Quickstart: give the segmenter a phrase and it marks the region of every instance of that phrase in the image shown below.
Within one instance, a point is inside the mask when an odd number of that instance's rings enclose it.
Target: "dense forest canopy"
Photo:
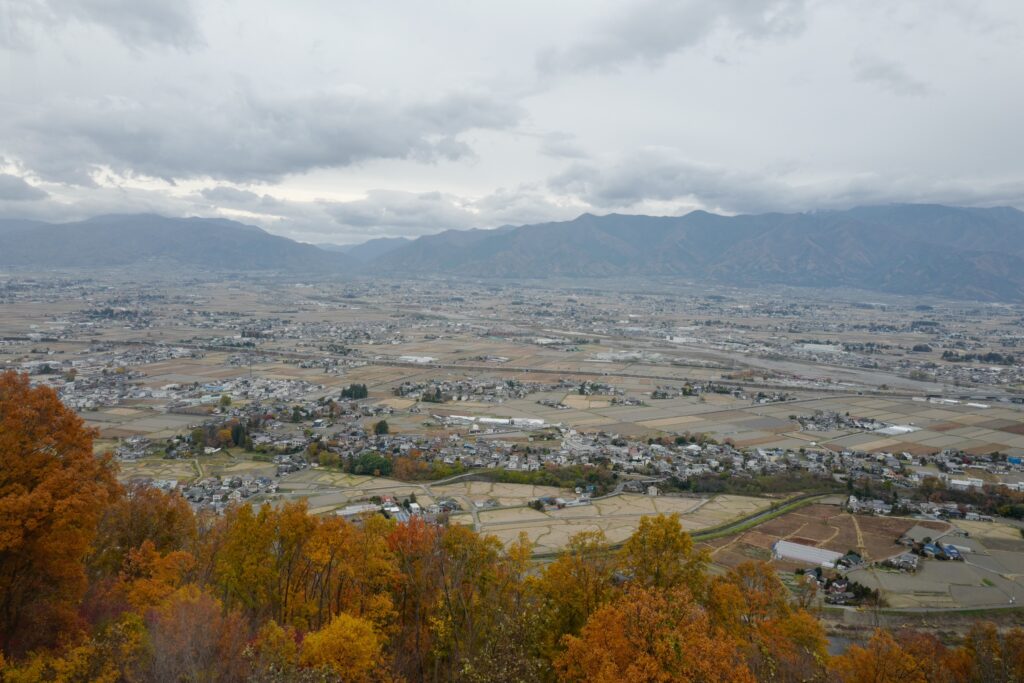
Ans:
[[[404,525],[373,515],[357,523],[309,514],[304,502],[231,508],[226,515],[196,515],[181,497],[141,485],[119,486],[111,459],[93,456],[92,432],[46,388],[31,388],[26,376],[0,374],[0,670],[4,681],[347,681],[467,681],[474,682],[587,681],[591,683],[677,681],[840,681],[845,682],[1018,681],[1024,679],[1024,631],[999,632],[993,624],[977,623],[958,647],[948,648],[930,634],[878,630],[868,643],[830,658],[823,626],[810,610],[809,576],[788,589],[768,564],[750,562],[713,577],[707,551],[695,545],[676,516],[646,517],[621,549],[613,551],[601,532],[580,532],[553,563],[535,566],[526,537],[507,547],[462,525],[435,526],[416,519]]]

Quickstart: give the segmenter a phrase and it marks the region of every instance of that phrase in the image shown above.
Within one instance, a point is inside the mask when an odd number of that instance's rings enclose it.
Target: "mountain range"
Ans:
[[[340,245],[327,243],[315,245],[322,249],[347,254],[359,262],[368,262],[374,260],[387,253],[406,245],[413,240],[405,237],[388,237],[386,238],[375,238],[359,244]]]
[[[698,211],[677,217],[585,214],[569,221],[489,229],[449,230],[416,239],[380,238],[349,246],[303,244],[265,232],[259,228],[224,219],[170,218],[152,215],[114,215],[61,224],[14,220],[0,221],[0,265],[39,267],[113,267],[152,261],[233,270],[261,270],[406,276],[435,274],[509,278],[665,276],[749,286],[774,284],[813,287],[849,287],[886,292],[982,300],[1024,300],[1024,213],[1012,208],[969,208],[916,204],[898,204],[833,211],[727,216]]]
[[[0,220],[0,266],[91,268],[103,268],[145,264],[200,268],[210,271],[268,271],[333,272],[351,269],[354,263],[346,254],[328,252],[313,246],[270,234],[260,228],[225,219],[193,218],[174,218],[149,214],[101,216],[78,222],[54,224],[34,221]]]
[[[973,208],[903,204],[808,213],[725,216],[697,211],[678,217],[585,214],[571,221],[473,231],[448,231],[420,238],[373,261],[375,272],[460,274],[477,277],[563,277],[670,276],[751,286],[770,284],[816,287],[849,287],[905,294],[925,294],[979,300],[1019,300],[1024,298],[1024,213],[1012,208]]]

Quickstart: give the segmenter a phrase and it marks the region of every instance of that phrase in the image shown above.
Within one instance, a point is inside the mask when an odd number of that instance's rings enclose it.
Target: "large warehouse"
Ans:
[[[840,553],[807,545],[780,540],[772,545],[773,558],[799,562],[804,562],[817,566],[834,567],[836,562],[844,555]]]

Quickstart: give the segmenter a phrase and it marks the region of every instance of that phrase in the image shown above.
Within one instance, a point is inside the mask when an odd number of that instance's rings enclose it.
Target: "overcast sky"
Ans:
[[[727,213],[806,210],[898,201],[1024,206],[1024,2],[1020,0],[664,0],[531,2],[277,0],[0,0],[0,216],[62,220],[122,212],[228,216],[304,241],[350,243],[370,238],[565,219],[586,212],[680,214],[698,208]]]

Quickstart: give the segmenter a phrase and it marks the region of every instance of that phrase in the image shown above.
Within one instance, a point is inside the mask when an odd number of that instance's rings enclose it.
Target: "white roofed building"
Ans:
[[[811,564],[815,566],[823,566],[831,568],[835,566],[836,561],[843,557],[843,554],[825,549],[783,540],[778,540],[772,547],[772,554],[774,559],[780,559]]]

